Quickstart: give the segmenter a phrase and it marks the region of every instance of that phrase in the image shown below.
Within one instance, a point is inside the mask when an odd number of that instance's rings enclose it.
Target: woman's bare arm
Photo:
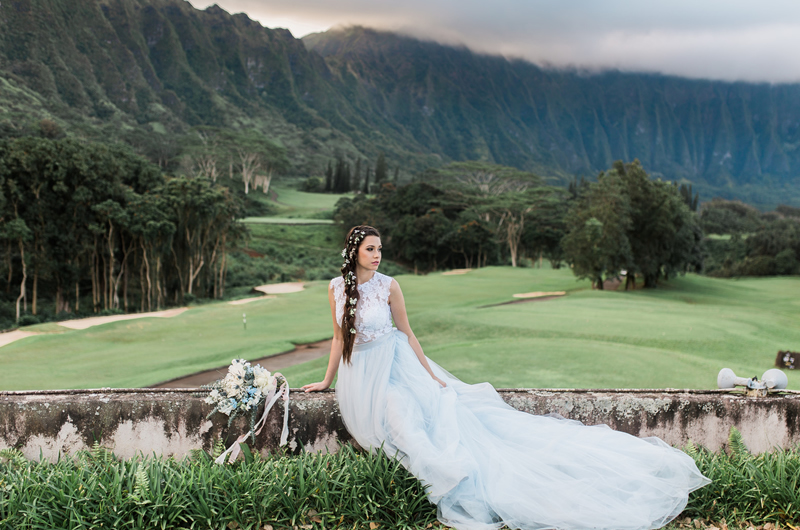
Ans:
[[[328,366],[324,380],[320,382],[305,385],[302,387],[305,392],[323,390],[330,387],[337,372],[343,349],[343,338],[340,324],[336,321],[336,305],[333,288],[329,288],[329,301],[332,315],[334,332]]]
[[[389,301],[392,315],[395,325],[398,329],[408,336],[409,342],[419,361],[432,378],[438,382],[443,386],[447,386],[445,382],[435,376],[425,356],[421,346],[414,334],[408,321],[403,294],[397,281],[393,280],[391,281]]]

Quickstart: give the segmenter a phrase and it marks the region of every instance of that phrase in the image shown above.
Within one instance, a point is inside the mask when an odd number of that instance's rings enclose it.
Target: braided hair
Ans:
[[[364,225],[352,227],[347,235],[345,247],[342,251],[342,256],[345,260],[340,270],[344,279],[345,302],[341,324],[343,335],[343,348],[342,359],[349,364],[356,336],[355,321],[356,308],[360,295],[357,284],[356,268],[359,248],[367,236],[375,236],[380,237],[378,230],[370,226]]]

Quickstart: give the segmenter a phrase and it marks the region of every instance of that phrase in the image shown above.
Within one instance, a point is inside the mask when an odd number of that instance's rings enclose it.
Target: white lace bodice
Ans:
[[[359,344],[372,341],[393,330],[390,307],[388,302],[392,278],[376,271],[370,280],[357,286],[360,295],[356,310],[355,321],[356,336],[355,343]],[[345,306],[346,298],[344,278],[340,276],[331,280],[329,288],[333,289],[336,308],[336,321],[341,323]]]

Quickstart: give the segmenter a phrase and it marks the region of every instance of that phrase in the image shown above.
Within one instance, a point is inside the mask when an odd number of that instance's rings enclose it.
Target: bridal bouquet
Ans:
[[[215,461],[222,464],[229,453],[231,463],[239,454],[239,445],[250,436],[253,442],[262,429],[268,413],[279,397],[284,399],[284,417],[280,445],[284,445],[288,438],[288,415],[289,393],[288,383],[283,375],[279,373],[273,374],[259,365],[254,366],[242,359],[234,359],[225,377],[202,387],[210,389],[210,394],[203,400],[210,405],[214,405],[213,410],[207,415],[208,419],[217,411],[229,416],[228,427],[237,416],[250,412],[250,431],[243,435]],[[261,418],[257,420],[258,410],[263,403],[265,406]]]

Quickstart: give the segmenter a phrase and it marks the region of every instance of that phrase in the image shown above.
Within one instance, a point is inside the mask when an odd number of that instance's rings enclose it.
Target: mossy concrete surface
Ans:
[[[104,389],[88,390],[0,392],[0,448],[17,447],[29,458],[51,460],[91,447],[95,440],[124,458],[152,454],[181,457],[200,447],[208,451],[217,438],[230,443],[248,430],[247,419],[239,418],[228,428],[226,415],[218,414],[206,420],[210,408],[193,389]],[[755,452],[764,452],[776,447],[790,447],[800,442],[800,396],[792,394],[755,398],[718,391],[666,390],[567,390],[505,389],[499,391],[504,400],[518,410],[536,414],[556,414],[588,424],[606,424],[615,429],[639,436],[657,436],[679,448],[690,441],[713,450],[724,448],[731,426],[740,430],[748,447]],[[290,398],[288,451],[336,451],[341,443],[352,441],[343,424],[333,391],[308,394],[295,390]],[[263,453],[277,450],[283,418],[283,408],[279,401],[269,415],[265,428],[254,445]]]

